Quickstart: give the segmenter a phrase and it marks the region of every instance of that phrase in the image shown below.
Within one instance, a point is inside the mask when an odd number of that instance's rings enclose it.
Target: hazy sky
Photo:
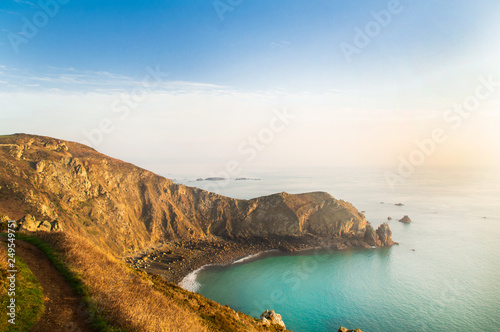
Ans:
[[[500,4],[497,0],[457,1],[403,0],[399,1],[211,0],[98,1],[94,0],[14,0],[0,2],[0,134],[22,132],[44,135],[86,143],[107,154],[162,173],[199,172],[200,176],[222,172],[243,176],[257,168],[309,166],[388,166],[396,169],[405,163],[413,167],[438,166],[500,166]]]

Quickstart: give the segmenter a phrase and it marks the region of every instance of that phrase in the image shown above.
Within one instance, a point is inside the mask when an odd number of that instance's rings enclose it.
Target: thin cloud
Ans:
[[[289,46],[293,43],[286,41],[282,41],[278,42],[271,42],[270,44],[272,48],[284,48]]]
[[[25,0],[13,0],[17,3],[21,4],[25,4],[35,7],[37,6],[33,3],[29,1]]]
[[[161,91],[167,91],[177,93],[186,93],[210,91],[223,91],[229,87],[210,83],[182,81],[171,81],[167,80],[169,74],[163,73],[162,80],[154,83],[149,81],[147,86],[143,81],[132,77],[113,73],[106,71],[83,71],[70,67],[64,68],[60,67],[48,66],[46,71],[41,75],[35,75],[26,71],[20,71],[0,65],[0,67],[4,72],[2,76],[9,79],[13,82],[17,82],[19,86],[30,87],[38,87],[42,89],[60,89],[66,91],[94,91],[114,93],[119,92],[128,92],[132,89],[143,87],[147,89],[150,88],[148,85],[154,84],[154,90]],[[147,68],[143,72],[148,73]]]

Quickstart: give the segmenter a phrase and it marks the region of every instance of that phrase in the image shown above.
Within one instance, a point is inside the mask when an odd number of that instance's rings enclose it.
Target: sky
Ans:
[[[104,153],[166,175],[183,174],[245,176],[257,169],[279,169],[301,167],[387,167],[396,178],[408,176],[414,169],[426,167],[464,167],[483,168],[500,167],[500,21],[500,2],[493,0],[463,1],[398,0],[330,1],[280,0],[133,0],[7,0],[0,3],[0,134],[30,133],[85,143]]]

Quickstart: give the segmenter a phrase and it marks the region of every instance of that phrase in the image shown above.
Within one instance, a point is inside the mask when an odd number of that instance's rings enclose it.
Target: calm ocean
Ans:
[[[210,190],[236,198],[250,198],[285,191],[292,193],[315,191],[327,191],[335,197],[353,203],[375,227],[393,217],[389,223],[393,232],[393,239],[401,244],[390,248],[307,252],[286,256],[264,256],[225,267],[211,267],[204,269],[197,275],[196,284],[198,292],[211,299],[258,318],[265,309],[272,309],[281,314],[288,328],[293,331],[335,331],[341,326],[361,329],[366,332],[407,331],[500,331],[500,175],[496,172],[478,172],[439,170],[421,170],[393,189],[386,184],[382,170],[324,169],[251,174],[261,181],[230,181],[227,185],[218,186],[210,182],[190,182],[193,178],[178,179],[177,182]],[[408,225],[397,222],[406,214],[414,221]],[[401,202],[405,206],[395,206]]]

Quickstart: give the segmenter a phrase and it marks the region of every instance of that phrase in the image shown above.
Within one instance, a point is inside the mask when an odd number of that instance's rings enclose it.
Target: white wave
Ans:
[[[252,255],[246,256],[240,259],[233,262],[232,264],[236,264],[241,263],[254,258],[259,256],[260,255],[262,254],[260,253],[256,253],[258,254],[254,254]]]
[[[233,262],[232,264],[236,264],[244,262],[255,258],[265,253],[280,251],[276,249],[271,249],[273,250],[269,250],[261,252],[247,256],[244,257],[240,259]]]
[[[196,281],[198,273],[202,270],[207,266],[212,265],[210,264],[201,267],[193,271],[183,278],[179,284],[180,287],[184,289],[195,293],[200,289],[201,285],[201,284]]]
[[[193,271],[183,278],[178,285],[184,289],[196,293],[200,289],[201,285],[200,283],[196,281],[198,275],[200,271],[209,266],[222,266],[224,265],[208,264]],[[269,250],[250,255],[242,258],[231,263],[232,264],[236,264],[244,262],[255,258],[265,253],[280,251],[276,249],[272,249],[274,250]]]

